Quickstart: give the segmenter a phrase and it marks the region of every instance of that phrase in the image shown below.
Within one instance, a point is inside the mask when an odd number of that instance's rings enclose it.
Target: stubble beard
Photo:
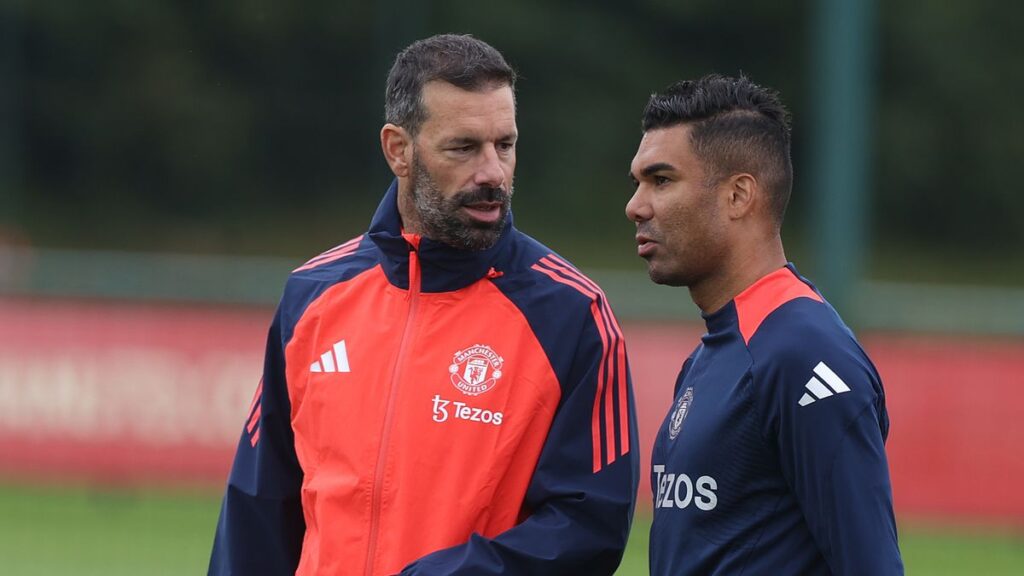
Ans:
[[[692,289],[718,273],[728,254],[727,243],[722,231],[714,228],[705,222],[699,225],[699,233],[694,235],[683,244],[676,247],[669,253],[656,254],[646,260],[650,280],[657,284],[675,287],[686,287]],[[658,240],[663,251],[668,251],[673,239],[667,238],[652,228],[640,225],[637,232]],[[718,210],[711,204],[702,207],[701,213],[705,215],[706,220],[712,222],[717,221]]]
[[[684,271],[676,270],[666,270],[654,261],[650,259],[645,262],[647,262],[649,279],[656,284],[674,287],[689,287],[692,280]]]
[[[662,255],[662,261],[659,266],[658,255],[656,254],[651,256],[643,258],[647,266],[647,270],[650,280],[657,284],[676,287],[685,286],[685,279],[682,279],[679,274],[665,268],[666,255]],[[667,250],[667,246],[661,241],[662,236],[654,231],[652,227],[649,223],[637,224],[637,233],[655,239],[659,242],[661,250]]]
[[[412,186],[411,196],[425,237],[459,249],[475,251],[485,250],[495,245],[500,237],[510,211],[512,191],[511,185],[507,192],[501,188],[479,187],[475,189],[460,191],[449,198],[445,198],[439,187],[429,173],[414,154],[412,160]],[[461,207],[477,202],[501,202],[500,217],[493,223],[479,221],[461,214]]]

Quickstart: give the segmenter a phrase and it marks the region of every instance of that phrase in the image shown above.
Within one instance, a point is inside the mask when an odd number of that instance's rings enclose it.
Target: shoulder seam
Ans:
[[[747,345],[766,319],[786,304],[792,301],[805,298],[824,304],[823,298],[809,285],[786,268],[782,268],[777,271],[764,277],[739,295],[734,299],[739,329],[744,341]]]

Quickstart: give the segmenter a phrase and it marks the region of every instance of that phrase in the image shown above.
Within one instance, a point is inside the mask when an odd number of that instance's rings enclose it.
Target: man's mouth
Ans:
[[[642,234],[636,234],[637,250],[638,257],[644,258],[650,256],[658,244],[654,240],[647,236]]]
[[[503,203],[501,202],[475,202],[466,204],[462,208],[473,218],[479,221],[491,223],[496,222],[500,219]]]

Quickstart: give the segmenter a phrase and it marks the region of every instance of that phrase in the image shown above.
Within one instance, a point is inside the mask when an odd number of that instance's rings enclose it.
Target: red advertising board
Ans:
[[[263,309],[9,298],[0,300],[0,474],[85,479],[121,483],[184,482],[223,482],[262,368],[262,350],[272,311]],[[897,510],[901,517],[968,517],[1024,524],[1024,492],[1017,487],[1024,474],[1024,340],[869,334],[861,339],[883,376],[892,426],[888,446]],[[635,387],[642,457],[641,506],[650,507],[649,454],[655,433],[671,403],[672,386],[679,367],[699,339],[703,327],[693,325],[625,323],[625,331]]]
[[[43,474],[73,477],[83,476],[121,482],[225,479],[247,405],[258,383],[269,311],[0,298],[0,471],[10,474]]]

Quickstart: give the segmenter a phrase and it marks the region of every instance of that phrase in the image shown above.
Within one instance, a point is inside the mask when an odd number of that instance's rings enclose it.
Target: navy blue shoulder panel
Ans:
[[[761,397],[770,420],[794,413],[813,422],[817,418],[839,418],[845,421],[853,421],[865,406],[874,403],[879,407],[884,438],[888,424],[884,409],[884,394],[881,381],[876,369],[850,330],[827,302],[820,302],[806,298],[798,298],[785,303],[767,317],[748,344],[753,366],[754,393]],[[830,400],[811,410],[810,405],[826,399]],[[775,428],[780,422],[769,422],[770,428]]]
[[[621,340],[621,334],[599,287],[565,260],[534,239],[515,230],[515,239],[500,270],[502,275],[493,279],[494,283],[522,312],[542,347],[563,388],[563,397],[572,391],[565,388],[580,380],[573,377],[574,371],[586,368],[573,365],[585,345],[601,344],[603,338]],[[595,301],[600,318],[595,318],[592,308]],[[603,322],[599,332],[598,319]]]
[[[281,342],[282,348],[291,340],[295,326],[309,305],[328,289],[336,284],[350,280],[378,265],[380,261],[379,250],[369,237],[364,235],[354,250],[337,259],[325,258],[319,265],[312,261],[313,265],[307,264],[289,275],[279,307],[279,315],[282,321],[281,328]]]
[[[542,348],[557,378],[561,391],[556,419],[550,434],[560,437],[561,447],[546,449],[537,470],[550,466],[563,471],[569,464],[565,454],[576,454],[572,465],[588,472],[608,471],[611,483],[624,482],[623,486],[632,486],[631,498],[635,498],[638,465],[636,420],[628,362],[623,336],[603,293],[597,285],[562,258],[531,238],[519,233],[492,282],[522,313]],[[623,466],[619,459],[629,453],[629,465]]]
[[[769,314],[751,337],[748,346],[756,362],[774,362],[795,360],[794,355],[799,356],[813,354],[819,348],[856,346],[855,339],[850,331],[827,302],[820,302],[807,298],[796,298],[783,304]]]
[[[784,304],[770,314],[751,338],[748,345],[754,364],[763,368],[775,364],[787,365],[814,362],[837,355],[860,358],[870,366],[870,372],[877,374],[853,333],[827,302],[820,302],[806,298],[797,298]]]

